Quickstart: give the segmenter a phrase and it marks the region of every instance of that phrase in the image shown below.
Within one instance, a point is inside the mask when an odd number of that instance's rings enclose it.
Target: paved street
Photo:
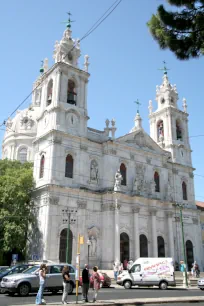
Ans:
[[[204,294],[201,290],[195,289],[191,290],[175,289],[171,289],[164,291],[162,291],[156,288],[152,289],[140,288],[141,289],[133,288],[135,289],[126,290],[122,288],[105,288],[100,290],[98,297],[98,300],[126,299],[137,298],[147,298],[168,297],[199,296],[203,296]],[[31,304],[35,302],[35,294],[32,294],[28,297],[22,298],[16,295],[15,297],[11,297],[7,295],[0,295],[0,305],[3,306],[18,305],[22,305]],[[45,298],[48,303],[58,302],[59,304],[61,301],[61,294],[53,295],[49,293],[45,293]],[[69,296],[69,301],[75,301],[75,294]],[[178,303],[176,306],[183,306],[182,302],[180,305]],[[90,289],[90,298],[93,291]],[[194,303],[191,303],[188,305],[193,306]],[[78,299],[81,300],[81,293]],[[185,306],[189,304],[185,304]],[[195,304],[198,305],[198,303]],[[167,305],[170,306],[170,304]],[[176,305],[174,304],[172,306]]]

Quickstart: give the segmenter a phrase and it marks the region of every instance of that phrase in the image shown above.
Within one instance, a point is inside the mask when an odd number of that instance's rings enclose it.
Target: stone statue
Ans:
[[[120,169],[118,169],[115,175],[115,180],[114,191],[120,191],[121,189],[121,182],[123,178],[120,172]]]
[[[88,71],[88,67],[90,63],[89,62],[89,57],[90,56],[86,55],[84,57],[84,69],[87,73]]]
[[[90,172],[90,180],[93,181],[98,181],[98,165],[96,161],[94,160],[91,161]]]
[[[173,190],[171,184],[170,185],[170,180],[168,180],[167,193],[168,200],[173,201]]]
[[[92,235],[90,239],[91,243],[91,250],[90,255],[92,256],[96,256],[97,252],[97,241],[95,237],[93,236]]]
[[[134,189],[133,190],[139,193],[143,192],[145,173],[145,166],[142,164],[137,164],[136,173],[137,174],[136,177],[134,185]]]

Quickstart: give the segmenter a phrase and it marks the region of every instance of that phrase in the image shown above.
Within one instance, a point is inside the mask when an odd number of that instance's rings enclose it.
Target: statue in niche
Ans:
[[[173,201],[173,190],[171,182],[171,178],[170,175],[168,179],[167,192],[167,199],[171,201]]]
[[[144,188],[145,182],[144,182],[145,166],[142,164],[137,164],[136,172],[137,174],[134,185],[134,191],[139,192],[137,193],[141,193],[143,191],[143,187],[145,190],[146,188],[146,187]]]
[[[120,172],[120,169],[118,169],[115,175],[115,180],[114,191],[120,191],[121,189],[121,183],[123,179],[123,178]]]
[[[160,121],[158,125],[158,135],[159,141],[162,141],[164,138],[164,130],[163,121]]]
[[[90,239],[91,243],[91,247],[90,254],[92,256],[96,256],[97,252],[97,241],[95,237],[93,236],[92,235]]]
[[[98,165],[96,161],[94,160],[91,161],[90,170],[90,180],[96,182],[98,182]]]

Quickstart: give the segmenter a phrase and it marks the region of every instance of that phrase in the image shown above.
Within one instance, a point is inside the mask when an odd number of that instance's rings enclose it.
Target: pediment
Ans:
[[[155,142],[143,129],[141,129],[125,135],[121,137],[116,139],[117,141],[118,142],[123,143],[131,147],[147,150],[161,154],[166,154],[166,152],[158,145]]]

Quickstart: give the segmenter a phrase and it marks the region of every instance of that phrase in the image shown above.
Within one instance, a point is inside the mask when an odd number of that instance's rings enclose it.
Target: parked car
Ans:
[[[39,273],[38,275],[40,265],[36,265],[26,270],[20,274],[16,274],[4,277],[3,278],[1,283],[1,287],[7,291],[9,295],[13,295],[17,293],[21,296],[27,296],[31,292],[37,292],[39,285]],[[62,280],[62,270],[65,264],[53,264],[47,264],[48,270],[46,276],[45,291],[49,291],[53,293],[57,293],[58,291],[63,289]],[[70,287],[69,294],[72,293],[75,286],[75,267],[71,265],[68,265],[69,267],[71,281],[70,282]]]
[[[9,268],[9,266],[0,266],[0,272],[5,270]]]
[[[202,290],[204,290],[204,278],[200,278],[197,283],[199,289],[200,288]]]
[[[111,279],[107,274],[102,272],[98,272],[100,277],[100,287],[110,287],[111,285]],[[90,288],[93,288],[93,279],[91,273],[90,276]],[[82,286],[82,276],[80,276],[79,285]]]
[[[21,273],[25,270],[33,266],[32,264],[20,264],[12,266],[0,271],[0,282],[2,281],[3,277],[14,274]],[[0,293],[5,293],[5,288],[0,287]]]

